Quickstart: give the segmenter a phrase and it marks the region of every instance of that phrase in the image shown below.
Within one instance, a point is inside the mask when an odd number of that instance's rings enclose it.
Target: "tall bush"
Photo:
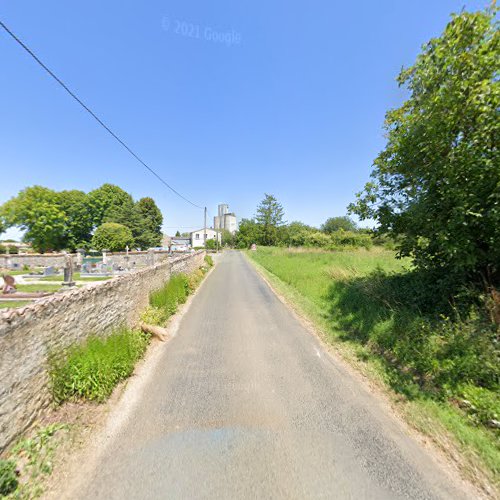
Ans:
[[[387,146],[374,162],[373,181],[368,183],[351,210],[364,219],[376,219],[382,232],[396,235],[401,255],[414,257],[417,266],[461,283],[472,281],[500,285],[500,123],[498,116],[500,105],[500,87],[499,72],[500,34],[498,28],[497,7],[476,13],[464,12],[454,15],[441,36],[427,42],[413,66],[400,72],[398,82],[408,90],[410,98],[399,108],[389,111],[386,116]]]

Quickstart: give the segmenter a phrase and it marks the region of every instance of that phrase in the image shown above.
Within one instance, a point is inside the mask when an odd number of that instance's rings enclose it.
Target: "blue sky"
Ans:
[[[0,3],[0,18],[122,138],[179,191],[214,214],[218,202],[227,202],[240,218],[252,216],[264,192],[272,193],[283,203],[287,218],[319,226],[328,216],[341,215],[368,178],[373,160],[384,145],[382,126],[386,109],[400,105],[406,94],[394,82],[401,67],[411,65],[425,41],[441,33],[452,11],[482,9],[488,1],[444,0],[380,0],[291,2],[287,1],[154,1],[145,2],[115,1],[57,2],[51,0]],[[0,204],[28,185],[40,184],[56,189],[92,189],[106,182],[116,183],[136,197],[153,196],[164,214],[166,232],[175,232],[175,227],[202,226],[203,214],[168,191],[108,135],[0,29]]]

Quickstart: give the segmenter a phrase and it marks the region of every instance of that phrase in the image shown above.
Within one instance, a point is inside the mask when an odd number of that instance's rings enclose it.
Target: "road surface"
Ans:
[[[175,336],[164,348],[154,374],[126,422],[107,446],[92,472],[86,475],[85,486],[71,496],[87,499],[207,498],[211,499],[266,498],[349,498],[389,499],[460,498],[464,496],[435,462],[388,413],[387,409],[326,353],[320,344],[276,297],[244,257],[235,251],[225,254],[195,297]]]

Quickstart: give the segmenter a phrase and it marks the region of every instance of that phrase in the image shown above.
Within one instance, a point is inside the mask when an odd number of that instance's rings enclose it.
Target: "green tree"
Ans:
[[[163,219],[163,215],[153,199],[149,197],[145,197],[140,199],[136,204],[136,209],[142,218],[143,232],[136,237],[137,244],[143,248],[155,247],[160,245],[163,237],[162,229]]]
[[[86,193],[78,190],[63,191],[58,193],[58,201],[59,205],[66,215],[66,226],[64,235],[64,239],[62,247],[74,250],[79,247],[84,246],[91,240],[93,225],[92,217],[88,209],[88,198]]]
[[[104,250],[115,251],[121,251],[125,250],[126,246],[133,244],[133,236],[131,230],[127,227],[121,224],[109,222],[111,223],[105,223],[97,228],[92,238],[92,247],[100,251]]]
[[[159,210],[154,201],[150,198],[144,198],[135,204],[131,196],[130,199],[124,199],[122,203],[109,208],[103,222],[113,222],[127,226],[132,232],[134,240],[133,246],[144,249],[151,247],[160,246],[162,239],[161,225],[163,218]]]
[[[6,202],[0,209],[2,219],[7,227],[16,226],[25,231],[24,240],[31,243],[34,249],[41,252],[63,248],[66,240],[68,218],[60,204],[59,194],[50,189],[40,186],[33,186],[23,190],[15,197]]]
[[[258,243],[260,235],[259,227],[254,219],[247,219],[245,218],[240,221],[239,228],[235,236],[235,243],[238,248],[248,248],[254,243]]]
[[[317,232],[317,229],[299,221],[293,221],[287,225],[284,229],[284,234],[282,240],[285,245],[292,246],[301,246],[305,245],[308,239],[308,235],[314,232]]]
[[[350,217],[346,216],[338,216],[336,217],[332,217],[327,219],[323,225],[322,223],[321,230],[326,233],[332,233],[339,230],[350,231],[356,231],[357,227],[354,221]]]
[[[265,245],[276,245],[279,241],[279,228],[283,226],[285,223],[283,219],[284,215],[284,211],[282,206],[273,195],[265,194],[265,198],[261,202],[257,208],[257,211],[255,219],[259,227],[259,243]]]
[[[349,208],[363,219],[376,219],[381,233],[389,233],[397,237],[401,255],[413,256],[418,267],[443,276],[455,276],[456,281],[477,280],[500,284],[500,160],[499,156],[500,132],[500,94],[499,63],[500,43],[496,7],[482,12],[454,14],[441,36],[427,43],[413,66],[400,72],[398,83],[409,91],[409,99],[399,108],[388,112],[386,118],[387,146],[374,162],[373,179],[358,196],[358,202]]]
[[[236,240],[235,235],[230,232],[230,231],[226,229],[222,229],[221,234],[221,244],[224,246],[234,247],[235,245]]]
[[[134,204],[132,196],[119,187],[115,185],[107,183],[89,193],[87,201],[90,214],[94,227],[100,226],[110,215],[111,212],[118,210],[124,206],[130,207]]]
[[[175,236],[176,237],[181,237],[181,232],[180,234],[179,230],[177,230]]]

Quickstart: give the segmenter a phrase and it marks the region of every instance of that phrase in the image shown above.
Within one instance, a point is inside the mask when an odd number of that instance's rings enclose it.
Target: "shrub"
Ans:
[[[6,254],[7,250],[6,246],[1,244],[0,245],[0,254]]]
[[[149,306],[140,314],[141,321],[147,324],[160,326],[164,325],[167,320],[169,316],[165,308],[160,308]]]
[[[18,486],[18,482],[16,470],[16,463],[11,460],[0,460],[0,496],[5,496],[15,491]]]
[[[105,338],[94,336],[88,338],[86,342],[71,348],[61,355],[51,357],[49,373],[51,381],[52,394],[55,402],[59,404],[67,400],[86,399],[101,402],[108,398],[114,388],[119,382],[132,374],[136,362],[143,356],[149,341],[149,337],[141,332],[123,329],[113,333]]]
[[[215,250],[217,246],[217,243],[215,239],[208,239],[208,237],[205,243],[205,248],[208,250]]]
[[[121,224],[113,223],[105,223],[97,228],[92,238],[92,245],[95,249],[100,250],[119,251],[124,250],[127,245],[132,245],[133,241],[133,236],[131,231],[128,227]]]
[[[209,267],[212,267],[214,265],[213,258],[209,255],[205,255],[204,259],[205,263],[207,263]]]
[[[456,308],[432,298],[440,285],[436,284],[430,289],[429,277],[423,276],[421,272],[412,272],[404,274],[387,274],[379,270],[366,276],[337,281],[331,284],[329,296],[332,301],[331,314],[347,337],[366,344],[389,360],[401,373],[409,376],[425,390],[442,394],[457,394],[459,384],[472,384],[495,390],[499,388],[498,350],[495,339],[498,335],[497,329],[480,306],[461,307],[461,315]]]
[[[494,392],[484,388],[471,385],[466,385],[459,388],[458,394],[464,398],[460,405],[468,414],[473,422],[483,424],[487,424],[493,420],[499,421],[500,417],[500,397],[498,392]]]

